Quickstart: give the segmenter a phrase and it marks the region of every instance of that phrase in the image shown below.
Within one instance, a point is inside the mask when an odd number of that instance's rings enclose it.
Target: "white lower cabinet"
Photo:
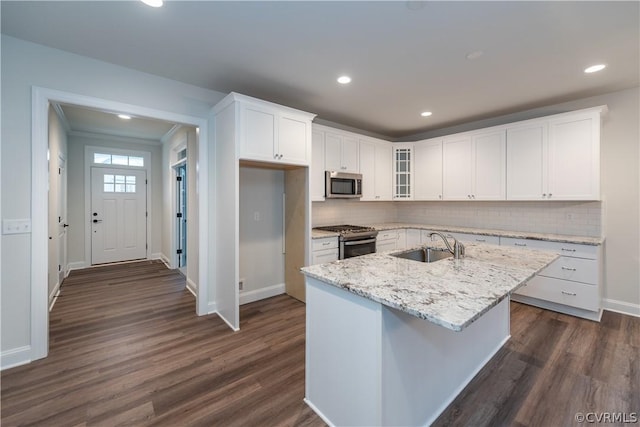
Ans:
[[[409,248],[418,246],[422,244],[421,233],[422,230],[418,229],[406,229],[406,248]]]
[[[443,233],[446,235],[450,234],[454,237],[461,242],[469,242],[489,244],[498,245],[500,244],[500,240],[498,236],[483,235],[463,233]]]
[[[601,309],[602,257],[601,246],[572,244],[526,239],[500,238],[501,245],[508,245],[538,249],[552,250],[562,256],[544,269],[528,282],[511,295],[513,300],[593,320],[599,320]]]
[[[376,245],[376,252],[381,252],[400,249],[404,249],[406,246],[406,230],[402,229],[394,229],[390,230],[380,231],[377,236]]]
[[[328,238],[314,239],[312,241],[312,265],[326,263],[335,261],[339,259],[339,254],[338,237],[326,237]]]

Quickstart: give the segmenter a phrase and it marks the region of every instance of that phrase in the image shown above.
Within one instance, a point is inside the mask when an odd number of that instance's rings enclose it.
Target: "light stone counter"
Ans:
[[[383,223],[379,224],[364,224],[375,228],[379,231],[394,229],[419,229],[448,232],[453,232],[492,236],[550,241],[564,243],[569,243],[591,245],[597,246],[603,244],[605,238],[599,237],[577,236],[539,233],[503,230],[473,228],[467,227],[449,226],[405,223]],[[312,232],[312,237],[315,238]]]
[[[557,254],[545,251],[471,243],[466,243],[466,257],[457,261],[452,258],[426,263],[398,258],[390,255],[407,251],[393,251],[372,254],[329,263],[305,267],[301,270],[306,275],[363,297],[455,331],[461,331],[508,296],[513,291],[557,258]]]

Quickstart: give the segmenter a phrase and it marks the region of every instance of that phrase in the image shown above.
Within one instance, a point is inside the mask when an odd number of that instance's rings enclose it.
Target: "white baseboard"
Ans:
[[[255,290],[249,291],[241,291],[239,297],[241,305],[257,301],[275,296],[280,295],[285,293],[285,285],[286,284],[282,283]]]
[[[329,426],[332,427],[336,426],[315,406],[315,405],[305,397],[303,400],[315,413],[317,415]]]
[[[191,279],[187,278],[186,279],[186,289],[192,293],[194,297],[197,297],[197,286]]]
[[[207,314],[217,314],[217,306],[215,302],[209,302],[208,305],[208,309]]]
[[[79,262],[74,262],[68,263],[67,268],[69,272],[73,270],[83,269],[87,267],[86,263],[83,261],[77,261]]]
[[[30,363],[31,361],[31,346],[24,346],[13,349],[5,351],[0,354],[0,370],[3,370],[11,368]]]
[[[61,284],[62,283],[58,282],[52,291],[49,296],[49,311],[51,311],[55,303],[60,292],[60,288]]]
[[[609,299],[602,299],[602,305],[605,310],[615,312],[632,316],[636,317],[640,317],[640,304],[634,304],[622,301]]]

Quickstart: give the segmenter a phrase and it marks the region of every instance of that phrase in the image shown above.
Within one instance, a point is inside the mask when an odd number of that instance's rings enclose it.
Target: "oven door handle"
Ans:
[[[347,241],[343,242],[344,246],[351,246],[363,244],[375,243],[376,242],[376,238],[371,238],[373,239],[359,240],[351,241]]]

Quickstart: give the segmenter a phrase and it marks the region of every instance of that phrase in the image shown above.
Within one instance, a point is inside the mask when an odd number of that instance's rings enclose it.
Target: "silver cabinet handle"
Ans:
[[[375,237],[374,239],[360,240],[349,242],[343,242],[344,246],[350,246],[362,244],[375,243],[376,241]]]
[[[577,271],[576,268],[572,268],[563,266],[560,268],[563,270],[571,271],[575,271],[573,272]]]
[[[526,247],[527,245],[528,244],[524,244],[518,243],[517,242],[513,244],[516,246]]]
[[[326,242],[321,244],[324,246],[326,246],[331,244],[331,242]]]
[[[441,199],[442,199],[442,195],[438,195],[438,198]]]
[[[552,197],[552,193],[549,193],[548,196],[550,199]]]
[[[569,252],[576,252],[576,249],[573,249],[561,248],[562,251]]]
[[[542,196],[544,198],[548,195],[545,193],[543,193]]]
[[[486,239],[475,239],[475,241],[480,242],[486,242]]]
[[[569,292],[563,291],[561,291],[562,294],[571,296],[575,296],[578,294]]]

